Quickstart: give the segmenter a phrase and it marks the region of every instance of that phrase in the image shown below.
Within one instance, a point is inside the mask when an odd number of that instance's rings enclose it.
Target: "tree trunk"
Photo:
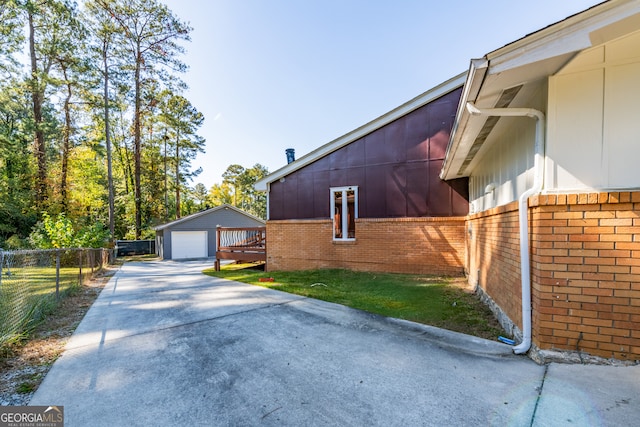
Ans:
[[[47,197],[47,190],[46,179],[47,175],[46,156],[46,150],[44,137],[44,133],[42,129],[42,116],[43,92],[39,84],[37,58],[35,48],[35,31],[33,19],[33,15],[30,11],[28,15],[29,37],[29,44],[31,67],[31,92],[34,120],[35,133],[34,142],[34,154],[37,165],[37,170],[35,187],[36,193],[35,197],[36,207],[42,208]]]
[[[108,191],[109,207],[109,211],[108,215],[109,219],[110,240],[112,243],[115,239],[115,217],[114,194],[112,167],[112,154],[110,134],[109,102],[108,91],[109,75],[107,57],[108,43],[104,42],[103,47],[104,84],[104,115],[105,137],[107,156]]]
[[[141,85],[140,78],[142,63],[142,58],[140,50],[140,46],[138,43],[136,54],[135,77],[135,101],[134,124],[134,187],[135,209],[135,239],[139,240],[141,236],[142,219],[141,214],[141,122]]]
[[[169,217],[168,194],[168,177],[167,154],[167,145],[168,137],[165,129],[165,134],[163,138],[164,146],[163,158],[164,174],[164,193],[165,215],[165,221],[167,221]]]
[[[122,110],[119,110],[120,116],[120,121],[121,129],[120,131],[122,139],[122,146],[118,145],[117,140],[113,140],[116,153],[117,153],[124,174],[125,194],[130,194],[131,188],[134,188],[133,175],[131,168],[131,154],[126,142],[128,130],[125,126],[124,116]]]
[[[179,133],[176,137],[175,157],[176,191],[176,219],[181,218],[180,207],[180,177],[179,146]]]
[[[67,212],[68,203],[67,196],[67,186],[68,164],[71,146],[70,138],[71,132],[71,120],[70,103],[72,95],[71,83],[68,81],[66,65],[61,63],[63,74],[67,87],[67,92],[64,104],[65,124],[63,132],[61,168],[60,191],[62,210],[63,212]]]

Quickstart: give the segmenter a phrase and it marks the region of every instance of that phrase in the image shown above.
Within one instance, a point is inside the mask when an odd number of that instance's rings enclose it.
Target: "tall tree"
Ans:
[[[86,36],[83,25],[78,22],[75,26],[76,44],[61,51],[55,60],[58,71],[61,75],[59,79],[64,88],[64,99],[62,107],[64,116],[60,155],[61,155],[61,166],[59,187],[62,210],[66,212],[68,205],[68,174],[69,156],[74,145],[73,140],[76,129],[74,117],[76,108],[76,103],[84,103],[80,100],[74,101],[79,93],[83,92],[82,86],[84,77],[88,72],[88,65],[84,60],[83,52],[84,48],[82,44]]]
[[[30,115],[28,107],[29,100],[24,85],[14,77],[19,66],[13,55],[19,51],[24,40],[24,36],[20,16],[21,11],[14,2],[0,1],[0,8],[0,246],[9,238],[18,235],[25,236],[35,220],[34,210],[30,207],[34,196],[31,192],[31,156],[29,150],[31,138],[29,133]]]
[[[181,188],[185,180],[197,175],[200,171],[189,171],[190,161],[200,152],[204,152],[205,140],[196,133],[204,121],[204,117],[185,97],[178,95],[169,95],[162,107],[161,117],[168,132],[167,140],[172,145],[175,186],[176,218],[181,218]]]
[[[222,176],[223,180],[223,184],[227,184],[233,188],[233,205],[237,207],[238,205],[239,194],[242,189],[242,180],[241,178],[245,171],[244,167],[238,164],[233,164],[228,166]]]
[[[134,90],[134,176],[135,220],[135,237],[140,238],[142,225],[141,206],[142,201],[140,177],[141,173],[141,138],[142,84],[145,75],[155,75],[162,77],[166,75],[166,70],[183,71],[186,67],[179,59],[179,55],[183,53],[185,49],[177,43],[189,39],[191,28],[176,17],[172,13],[166,6],[155,0],[97,0],[98,4],[109,14],[121,31],[130,60]]]
[[[203,148],[204,140],[196,133],[203,116],[180,94],[184,86],[176,74],[186,68],[179,59],[183,49],[178,43],[188,40],[191,29],[179,20],[158,0],[83,0],[85,14],[80,13],[74,0],[0,0],[0,244],[11,236],[26,237],[30,227],[44,211],[53,216],[63,212],[75,224],[84,221],[102,222],[108,211],[102,208],[109,201],[109,228],[113,237],[139,238],[151,224],[165,216],[165,208],[178,216],[202,206],[205,191],[196,192],[187,185],[200,172],[191,168],[191,161]],[[168,88],[172,104],[166,117],[161,116],[159,92]],[[90,50],[84,44],[85,27],[91,30]],[[165,179],[171,192],[164,201],[162,191]],[[166,153],[167,169],[161,166]],[[18,61],[21,49],[25,60]]]
[[[231,164],[223,174],[223,186],[218,186],[214,185],[210,191],[209,196],[211,200],[221,200],[228,197],[233,205],[249,212],[258,217],[266,218],[266,195],[261,192],[257,192],[254,187],[255,182],[268,174],[268,169],[264,166],[260,164],[256,164],[249,169],[237,164]],[[229,188],[234,189],[231,196]]]
[[[101,159],[91,147],[85,145],[74,147],[69,157],[69,174],[70,178],[69,199],[70,211],[77,222],[81,222],[87,225],[93,224],[99,222],[104,224],[104,211],[106,198],[104,197],[105,171]]]
[[[207,196],[207,202],[213,206],[220,206],[224,204],[233,204],[233,199],[232,188],[230,184],[224,182],[221,184],[215,184],[211,187]]]
[[[32,170],[33,160],[30,153],[31,137],[30,127],[31,123],[30,112],[28,107],[29,97],[23,85],[14,80],[4,83],[0,88],[0,243],[13,235],[25,237],[35,222],[36,212],[32,205],[33,200],[32,183]]]
[[[141,160],[142,170],[141,183],[143,198],[142,202],[143,224],[145,226],[159,222],[161,218],[166,218],[166,212],[163,201],[164,189],[167,178],[166,169],[163,162],[164,158],[162,148],[165,142],[163,138],[165,134],[162,121],[163,113],[162,105],[163,101],[163,94],[168,91],[161,90],[160,82],[152,79],[145,79],[143,86],[143,96],[142,100],[143,112],[141,116],[142,140],[143,150]]]
[[[204,184],[200,183],[197,183],[194,188],[193,191],[193,196],[198,203],[200,209],[204,209],[206,207],[207,197],[207,190]]]
[[[36,182],[35,186],[36,194],[36,205],[42,208],[48,196],[47,177],[47,146],[45,138],[45,123],[43,110],[46,99],[47,88],[51,81],[51,73],[57,59],[66,55],[74,55],[75,44],[73,34],[79,30],[80,22],[77,18],[77,12],[73,3],[67,0],[51,0],[47,1],[29,0],[23,0],[15,3],[22,15],[26,17],[28,37],[30,72],[28,86],[31,94],[32,110],[34,125],[34,141],[33,150],[37,166]]]
[[[262,218],[266,218],[266,195],[264,192],[255,190],[254,186],[255,182],[269,174],[268,168],[258,163],[252,167],[245,170],[240,179],[242,184],[243,198],[247,201],[247,205],[243,208],[254,215]]]
[[[18,52],[24,40],[19,13],[20,11],[13,2],[3,0],[0,4],[0,71],[8,74],[16,70],[17,62],[13,55]]]
[[[94,0],[89,0],[85,2],[88,19],[88,27],[92,37],[92,44],[90,49],[96,67],[102,76],[102,93],[104,137],[107,157],[107,185],[109,210],[108,215],[110,238],[113,242],[115,238],[115,197],[113,177],[113,167],[111,134],[110,103],[109,87],[112,74],[111,67],[117,65],[119,33],[108,12],[102,8],[100,3]]]

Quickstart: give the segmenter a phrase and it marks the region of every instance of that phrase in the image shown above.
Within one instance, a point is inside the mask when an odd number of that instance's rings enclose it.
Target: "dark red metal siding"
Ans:
[[[424,213],[428,211],[428,200],[423,196],[424,184],[422,183],[428,182],[429,177],[428,170],[422,162],[415,162],[407,164],[406,176],[407,188],[406,186],[407,196],[407,217],[416,217],[425,216]]]
[[[468,213],[468,184],[466,178],[445,182],[438,179],[443,162],[461,91],[458,89],[353,142],[272,184],[270,190],[270,219],[305,219],[330,217],[330,187],[358,186],[359,196],[359,217],[367,218],[445,216],[462,216]]]
[[[365,171],[366,185],[359,186],[359,216],[362,217],[364,211],[369,218],[382,218],[387,217],[386,207],[386,203],[381,203],[383,196],[386,192],[386,167],[382,165],[369,166]]]

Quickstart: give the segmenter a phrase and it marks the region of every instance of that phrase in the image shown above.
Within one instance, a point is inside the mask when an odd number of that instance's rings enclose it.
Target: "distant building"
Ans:
[[[162,225],[155,227],[156,235],[156,252],[163,259],[171,259],[176,260],[214,257],[216,252],[216,226],[231,227],[253,227],[264,226],[264,221],[230,205],[227,204],[196,213]]]

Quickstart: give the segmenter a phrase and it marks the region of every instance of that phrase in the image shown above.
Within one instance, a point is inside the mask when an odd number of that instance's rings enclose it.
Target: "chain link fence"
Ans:
[[[0,347],[6,343],[25,333],[41,319],[47,309],[75,287],[81,286],[83,282],[114,260],[113,250],[105,249],[54,249],[50,250],[38,250],[0,251]]]

